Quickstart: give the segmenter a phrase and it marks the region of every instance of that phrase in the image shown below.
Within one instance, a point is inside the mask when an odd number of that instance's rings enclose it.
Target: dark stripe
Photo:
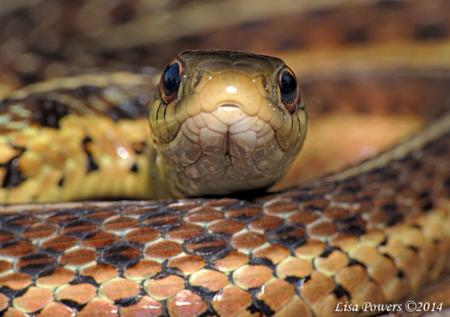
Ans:
[[[87,136],[82,141],[82,148],[86,155],[86,172],[89,173],[95,171],[99,169],[99,167],[92,155],[89,146],[92,142],[92,141],[91,137]]]

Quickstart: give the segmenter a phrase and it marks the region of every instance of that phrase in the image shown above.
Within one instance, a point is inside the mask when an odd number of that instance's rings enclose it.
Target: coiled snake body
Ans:
[[[160,78],[150,74],[123,72],[84,75],[38,83],[10,93],[0,103],[0,200],[3,204],[0,221],[0,312],[5,316],[208,316],[317,316],[356,315],[363,312],[335,312],[338,303],[398,303],[448,273],[450,254],[450,113],[448,109],[449,75],[443,61],[441,70],[416,67],[392,71],[383,69],[390,62],[381,62],[371,78],[386,91],[400,85],[422,102],[411,101],[408,94],[397,94],[389,100],[397,110],[416,111],[429,121],[421,132],[393,148],[356,166],[286,191],[262,194],[250,199],[222,196],[238,191],[268,187],[279,177],[301,147],[306,131],[306,116],[302,97],[292,72],[279,58],[228,51],[186,51],[167,66]],[[41,204],[35,203],[100,198],[159,198],[207,195],[222,197],[153,201],[118,201]],[[367,80],[350,72],[328,77],[332,99],[352,81]],[[342,64],[344,57],[330,66]]]

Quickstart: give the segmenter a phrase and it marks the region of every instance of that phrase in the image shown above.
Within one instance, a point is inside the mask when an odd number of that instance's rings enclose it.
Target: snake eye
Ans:
[[[176,60],[168,65],[166,67],[161,76],[160,85],[160,91],[163,101],[167,104],[174,100],[176,97],[180,86],[184,71],[184,68],[180,62]]]
[[[286,67],[280,71],[278,80],[281,97],[281,101],[289,112],[292,113],[295,111],[300,97],[299,89],[296,78],[292,71]]]

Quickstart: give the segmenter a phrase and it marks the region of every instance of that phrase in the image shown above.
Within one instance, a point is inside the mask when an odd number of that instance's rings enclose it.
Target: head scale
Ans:
[[[153,142],[158,151],[159,159],[164,161],[164,172],[172,192],[179,195],[192,196],[211,194],[218,195],[239,191],[268,187],[280,177],[301,148],[306,132],[307,119],[300,92],[295,76],[282,60],[272,57],[233,51],[215,50],[211,51],[183,51],[169,64],[161,75],[160,86],[155,92],[149,113]]]

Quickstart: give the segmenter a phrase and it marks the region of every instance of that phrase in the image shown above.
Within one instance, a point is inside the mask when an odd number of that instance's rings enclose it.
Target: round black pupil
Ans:
[[[296,79],[290,72],[286,71],[284,71],[281,76],[280,81],[280,90],[281,94],[282,102],[286,104],[289,104],[295,101],[297,92],[297,84]]]
[[[179,86],[181,81],[180,74],[180,67],[178,63],[174,63],[167,66],[164,72],[163,79],[163,85],[164,93],[168,96],[170,96],[177,92]]]

